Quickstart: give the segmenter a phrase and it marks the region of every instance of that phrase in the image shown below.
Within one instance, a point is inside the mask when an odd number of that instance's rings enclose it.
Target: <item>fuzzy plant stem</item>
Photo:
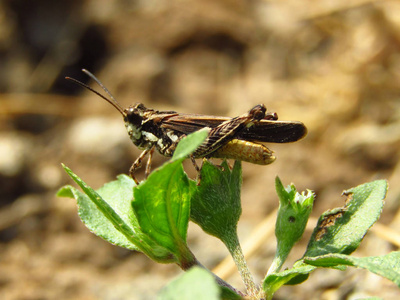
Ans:
[[[238,269],[243,282],[244,282],[248,295],[254,297],[259,293],[259,289],[257,287],[255,283],[252,275],[249,270],[248,266],[246,262],[239,242],[238,237],[236,233],[229,235],[230,239],[224,242],[228,249]]]

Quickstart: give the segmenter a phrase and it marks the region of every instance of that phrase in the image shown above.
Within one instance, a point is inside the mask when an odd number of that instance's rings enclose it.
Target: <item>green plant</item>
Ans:
[[[71,186],[65,186],[59,190],[58,196],[71,197],[77,199],[79,216],[85,224],[92,232],[115,245],[142,252],[155,261],[161,263],[174,263],[187,272],[160,292],[160,299],[239,299],[246,295],[254,299],[266,298],[271,299],[274,293],[284,284],[297,284],[303,282],[313,270],[322,266],[342,270],[349,266],[364,268],[391,280],[400,286],[400,252],[393,252],[385,256],[358,258],[349,256],[359,245],[367,231],[378,219],[382,209],[387,190],[387,181],[380,180],[364,184],[346,191],[348,198],[344,207],[333,209],[321,215],[304,254],[291,269],[279,271],[293,246],[302,236],[313,205],[314,195],[311,191],[298,193],[292,184],[285,188],[277,176],[275,184],[280,203],[276,226],[277,250],[274,260],[261,285],[255,284],[245,262],[237,236],[237,225],[241,212],[240,194],[241,184],[241,163],[236,161],[231,170],[225,161],[220,168],[205,162],[201,171],[201,185],[189,179],[183,170],[182,163],[202,142],[206,138],[207,132],[199,131],[188,136],[180,142],[171,160],[152,173],[147,180],[137,186],[129,176],[120,175],[117,180],[106,184],[96,192],[88,186],[68,168],[63,166],[67,173],[82,189],[84,193]],[[207,233],[219,238],[227,247],[235,261],[246,287],[246,293],[242,293],[204,268],[190,250],[186,242],[186,237],[189,219],[195,222]]]

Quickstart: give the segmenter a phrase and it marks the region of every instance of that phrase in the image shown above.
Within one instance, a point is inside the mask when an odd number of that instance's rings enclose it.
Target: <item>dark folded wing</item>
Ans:
[[[257,122],[251,127],[242,130],[234,137],[237,139],[262,142],[283,143],[294,142],[302,138],[307,134],[307,130],[303,123],[296,121],[286,121],[262,120]],[[223,122],[232,119],[232,118],[190,114],[180,114],[166,118],[165,118],[160,126],[163,128],[174,130],[185,134],[189,134],[202,128],[207,127],[213,128],[219,125]]]
[[[239,132],[236,138],[243,140],[263,142],[284,143],[294,142],[302,138],[307,134],[307,130],[304,124],[300,122],[296,121],[277,121],[261,120],[249,128],[247,128]]]

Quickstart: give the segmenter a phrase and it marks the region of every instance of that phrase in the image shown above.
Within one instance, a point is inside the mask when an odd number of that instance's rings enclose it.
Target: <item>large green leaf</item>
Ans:
[[[238,160],[231,171],[225,160],[221,167],[217,167],[205,160],[201,172],[201,182],[193,196],[192,200],[191,215],[191,220],[196,223],[206,232],[219,238],[224,241],[231,238],[232,234],[236,236],[236,232],[237,224],[241,214],[241,201],[240,197],[241,183],[241,165]]]
[[[181,165],[182,161],[202,143],[208,134],[208,130],[202,130],[186,137],[179,143],[173,159],[155,172],[149,183],[142,184],[136,192],[142,197],[133,203],[142,204],[142,207],[132,206],[134,182],[131,178],[123,175],[119,176],[118,180],[107,184],[97,192],[88,186],[68,168],[63,166],[71,178],[81,187],[85,195],[69,185],[58,191],[58,196],[71,197],[77,198],[79,215],[86,226],[97,235],[112,243],[129,249],[141,251],[157,262],[167,263],[172,262],[183,263],[178,259],[186,252],[186,260],[193,259],[185,244],[189,212],[190,187],[195,184],[190,182],[184,173]],[[155,224],[163,227],[166,223],[160,224],[161,218],[169,221],[167,230],[172,234],[168,243],[164,240],[160,240],[148,229]],[[163,201],[167,203],[165,215],[160,214],[160,209],[156,206]],[[151,224],[145,222],[146,217],[156,222]],[[136,207],[139,212],[133,212],[133,207]],[[157,204],[152,209],[150,203]],[[155,202],[150,202],[152,198],[156,198]],[[143,231],[141,225],[145,225]],[[135,218],[138,214],[140,219]],[[160,177],[167,180],[162,181]],[[159,197],[164,197],[161,201]],[[172,244],[177,241],[177,245]]]
[[[117,180],[107,184],[96,192],[84,182],[67,167],[63,166],[66,171],[77,184],[81,187],[85,194],[70,186],[63,187],[58,193],[58,196],[69,197],[74,197],[78,203],[78,212],[80,217],[83,222],[92,232],[113,244],[130,249],[140,251],[144,253],[154,260],[162,263],[174,262],[171,253],[166,249],[160,246],[153,241],[142,232],[134,215],[130,204],[133,194],[132,190],[134,183],[132,179],[124,175],[120,175]]]
[[[347,255],[341,254],[331,254],[318,257],[304,258],[304,261],[309,264],[318,267],[334,267],[342,265],[346,265],[366,269],[374,273],[393,281],[396,285],[400,287],[400,252],[398,251],[383,256],[367,257],[352,257]]]
[[[345,206],[328,211],[322,214],[313,233],[304,256],[311,257],[334,253],[350,254],[357,248],[370,227],[377,221],[381,213],[386,195],[387,189],[387,182],[384,180],[377,180],[348,190],[344,192],[348,197]]]
[[[134,198],[132,201],[132,207],[142,230],[162,247],[168,249],[177,258],[178,262],[184,269],[195,261],[194,257],[188,248],[186,242],[186,237],[189,219],[190,209],[190,200],[195,187],[195,183],[191,181],[183,171],[182,162],[185,159],[204,141],[208,134],[208,130],[200,130],[186,137],[179,143],[172,159],[161,167],[153,172],[145,182],[134,188]]]
[[[191,258],[191,254],[186,245],[186,236],[189,218],[190,209],[191,187],[193,186],[184,172],[181,159],[165,165],[161,168],[153,172],[145,182],[134,188],[134,198],[132,205],[142,231],[144,232],[161,246],[169,250],[180,260],[184,257]]]

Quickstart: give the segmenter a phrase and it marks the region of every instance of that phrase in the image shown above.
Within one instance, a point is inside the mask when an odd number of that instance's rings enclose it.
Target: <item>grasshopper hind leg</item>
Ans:
[[[193,155],[190,155],[190,158],[195,169],[196,169],[197,175],[196,182],[197,180],[197,186],[199,186],[201,181],[201,170],[203,166],[205,158],[203,158],[201,163],[200,168],[197,164],[195,159]]]

